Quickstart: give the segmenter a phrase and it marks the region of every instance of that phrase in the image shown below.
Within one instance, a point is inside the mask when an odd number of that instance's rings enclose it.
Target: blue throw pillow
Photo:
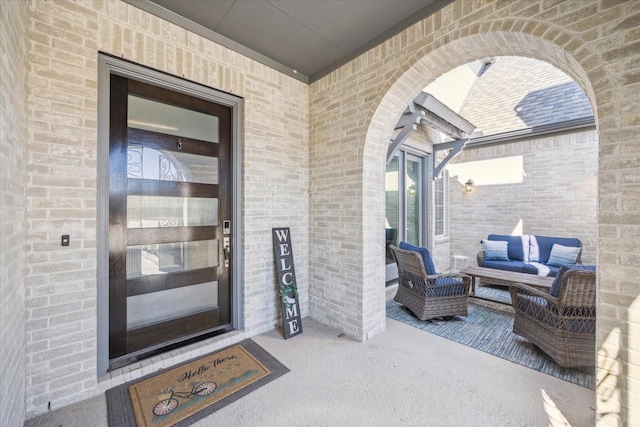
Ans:
[[[436,271],[435,267],[428,249],[412,245],[405,242],[400,242],[399,247],[400,249],[418,252],[422,256],[423,260],[423,264],[424,264],[427,275],[434,275],[438,274]]]
[[[508,256],[509,260],[515,260],[529,262],[529,235],[509,235],[489,234],[486,240],[497,241],[508,241]]]
[[[490,260],[509,261],[508,252],[508,241],[503,241],[483,240],[482,243],[484,247],[485,259]]]
[[[559,267],[565,264],[575,264],[579,254],[580,254],[581,248],[577,247],[564,246],[556,243],[557,244],[553,244],[549,258],[546,264],[553,266]]]
[[[547,263],[549,259],[550,254],[553,244],[559,244],[565,246],[581,247],[580,239],[574,238],[550,237],[545,236],[531,235],[530,238],[530,262],[536,262]]]

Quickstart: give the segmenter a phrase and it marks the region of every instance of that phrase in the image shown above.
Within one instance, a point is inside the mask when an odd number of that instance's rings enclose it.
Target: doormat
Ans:
[[[183,363],[179,365],[108,390],[106,394],[109,425],[113,427],[129,426],[134,427],[145,427],[188,426],[290,371],[266,351],[251,340],[245,340],[240,343],[201,357]]]

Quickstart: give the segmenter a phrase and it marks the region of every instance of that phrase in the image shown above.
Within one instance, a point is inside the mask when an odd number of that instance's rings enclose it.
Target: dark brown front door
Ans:
[[[231,329],[231,238],[232,198],[231,109],[213,102],[112,74],[110,88],[109,217],[109,370],[168,349],[193,342]]]

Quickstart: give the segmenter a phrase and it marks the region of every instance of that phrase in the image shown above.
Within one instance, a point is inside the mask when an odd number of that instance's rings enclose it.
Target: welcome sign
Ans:
[[[277,274],[278,275],[279,295],[282,310],[284,333],[285,339],[302,333],[302,326],[298,298],[298,291],[291,244],[289,227],[285,228],[273,228],[272,232]]]

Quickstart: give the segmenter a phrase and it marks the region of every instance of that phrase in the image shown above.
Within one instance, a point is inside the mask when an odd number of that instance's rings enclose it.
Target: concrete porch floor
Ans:
[[[303,320],[303,333],[286,341],[278,330],[252,338],[292,371],[194,424],[199,427],[219,425],[246,426],[392,426],[399,425],[434,426],[589,426],[595,424],[595,393],[590,390],[419,330],[387,318],[387,331],[363,343],[341,336],[338,331],[307,318]],[[108,425],[105,396],[98,396],[26,421],[25,427],[99,427]]]

